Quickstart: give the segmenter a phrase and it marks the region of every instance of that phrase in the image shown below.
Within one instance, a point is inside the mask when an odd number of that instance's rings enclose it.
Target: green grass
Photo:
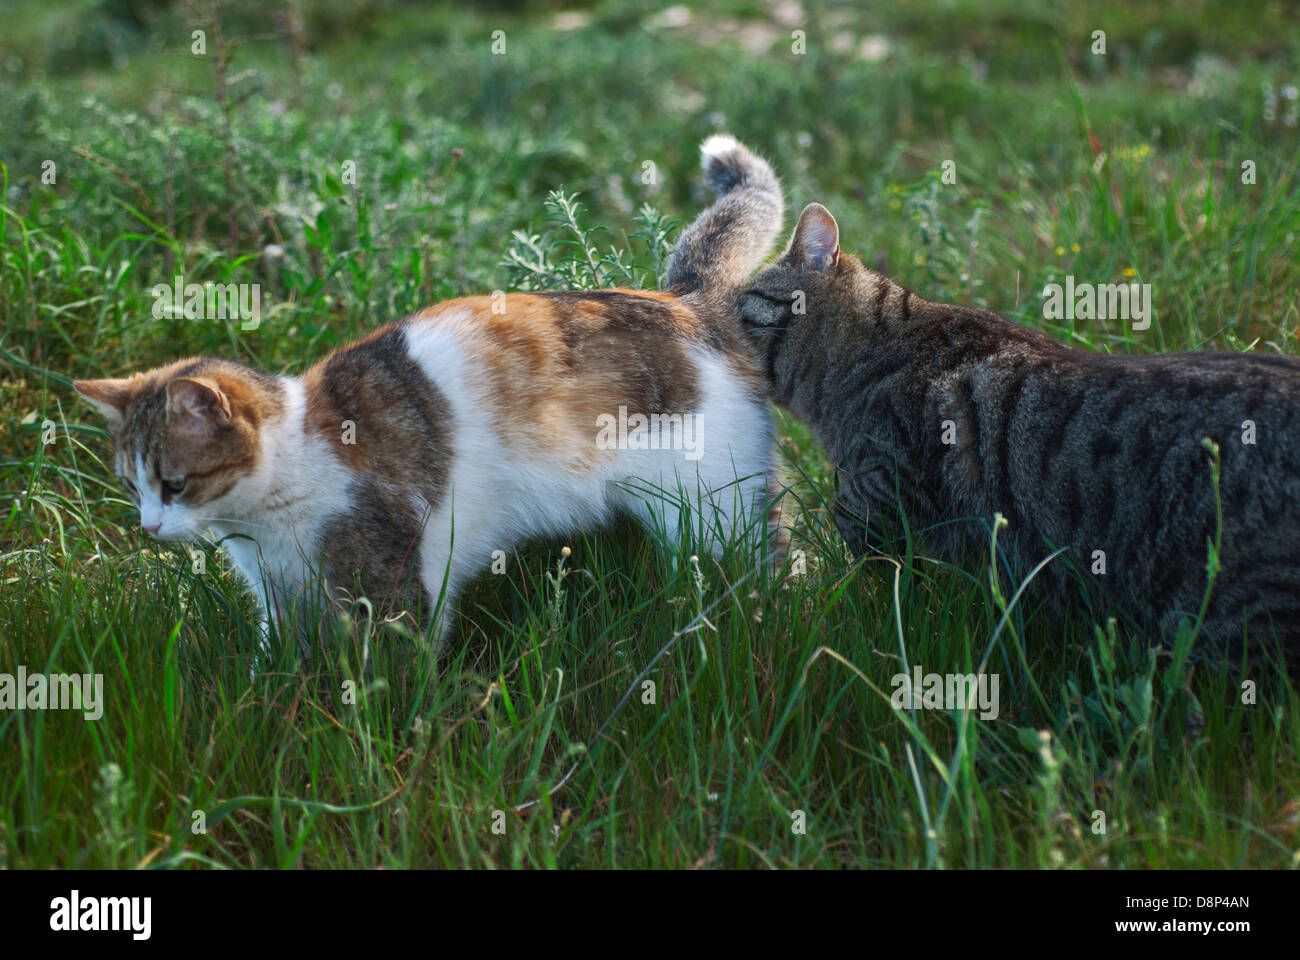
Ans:
[[[244,40],[226,69],[224,106],[211,27],[164,3],[135,33],[109,14],[118,4],[20,2],[0,41],[0,669],[104,674],[105,715],[87,722],[78,713],[0,712],[0,863],[9,866],[1289,867],[1300,861],[1300,704],[1279,671],[1263,671],[1252,703],[1243,703],[1241,670],[1080,619],[1063,631],[1012,601],[1018,585],[929,561],[919,543],[896,563],[852,562],[825,517],[833,476],[809,432],[784,415],[780,419],[806,575],[759,582],[737,556],[693,566],[685,556],[666,556],[631,526],[534,545],[465,595],[462,617],[441,665],[398,628],[364,620],[323,626],[313,660],[285,643],[273,664],[251,679],[254,604],[215,552],[203,571],[139,531],[132,505],[116,487],[100,422],[67,388],[71,377],[115,375],[199,351],[293,372],[388,319],[444,298],[547,283],[653,285],[668,223],[690,219],[707,199],[698,181],[697,144],[721,126],[768,155],[794,207],[826,202],[841,223],[844,246],[929,296],[985,306],[1082,346],[1126,352],[1219,348],[1295,353],[1300,320],[1300,132],[1285,98],[1266,116],[1265,88],[1300,83],[1300,36],[1281,17],[1231,3],[1053,4],[1034,14],[1015,3],[806,4],[807,56],[762,2],[696,5],[693,23],[647,28],[654,4],[584,6],[586,21],[558,31],[546,5],[501,4],[478,13],[381,1],[302,4],[304,42],[297,48],[254,4],[228,4],[225,40]],[[1152,283],[1157,315],[1150,331],[1133,332],[1119,322],[1043,322],[1039,291],[1065,275]],[[272,302],[259,328],[152,317],[151,287],[180,273],[189,281],[259,282]],[[916,663],[928,671],[969,671],[983,659],[1000,678],[1001,715],[893,709],[889,678]],[[568,224],[547,219],[551,190],[577,192],[586,210]],[[883,59],[858,58],[865,36],[885,38]],[[205,57],[190,55],[191,29],[209,31]],[[1087,53],[1093,29],[1106,29],[1109,53]],[[598,245],[595,267],[564,241]],[[506,30],[507,54],[492,56],[492,30]],[[1257,183],[1240,181],[1243,161],[1256,164]],[[943,162],[956,163],[956,184],[940,179]],[[42,444],[43,422],[56,423],[55,443]]]

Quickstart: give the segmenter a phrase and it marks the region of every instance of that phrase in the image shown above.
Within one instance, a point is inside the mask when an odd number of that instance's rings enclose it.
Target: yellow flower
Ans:
[[[1122,159],[1128,161],[1141,162],[1152,153],[1152,147],[1148,143],[1144,143],[1134,146],[1122,146],[1117,148],[1115,152]]]
[[[914,263],[919,266],[921,265],[925,265],[927,261],[926,256],[922,253],[919,252],[914,255]]]
[[[1125,276],[1130,277],[1135,276],[1136,272],[1133,268],[1125,268],[1123,272]]]
[[[1071,251],[1075,253],[1080,253],[1080,247],[1077,243],[1071,245]]]
[[[1055,249],[1055,254],[1058,256],[1062,256],[1065,251],[1064,247],[1058,245]]]
[[[890,209],[897,210],[901,209],[902,203],[898,198],[892,198],[889,203]]]

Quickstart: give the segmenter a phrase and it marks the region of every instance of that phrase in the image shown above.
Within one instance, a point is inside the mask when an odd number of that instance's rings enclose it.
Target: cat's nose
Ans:
[[[151,536],[156,536],[162,525],[161,522],[150,525],[147,524],[143,525],[144,530]]]

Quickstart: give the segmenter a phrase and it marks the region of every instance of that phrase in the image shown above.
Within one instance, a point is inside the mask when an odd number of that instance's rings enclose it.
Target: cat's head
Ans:
[[[776,380],[774,365],[781,360],[787,345],[803,339],[809,328],[844,313],[843,304],[851,302],[852,289],[860,273],[866,271],[855,257],[840,252],[838,225],[828,210],[820,204],[810,203],[802,212],[789,244],[782,256],[758,273],[738,301],[739,318],[745,331],[753,339],[765,361],[770,379]]]
[[[125,378],[75,381],[74,387],[107,419],[115,444],[114,470],[139,508],[144,531],[161,540],[189,539],[199,534],[215,519],[238,515],[249,492],[246,488],[262,456],[261,424],[281,411],[284,392],[276,380],[228,361],[205,358],[193,358]]]

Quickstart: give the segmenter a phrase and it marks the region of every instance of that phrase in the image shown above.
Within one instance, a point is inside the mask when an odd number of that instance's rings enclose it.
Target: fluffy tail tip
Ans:
[[[713,162],[741,146],[733,135],[722,133],[709,136],[701,145],[702,162],[706,171]]]
[[[773,176],[766,162],[754,154],[730,134],[714,134],[705,140],[700,146],[702,166],[708,181],[719,196],[746,182]]]

